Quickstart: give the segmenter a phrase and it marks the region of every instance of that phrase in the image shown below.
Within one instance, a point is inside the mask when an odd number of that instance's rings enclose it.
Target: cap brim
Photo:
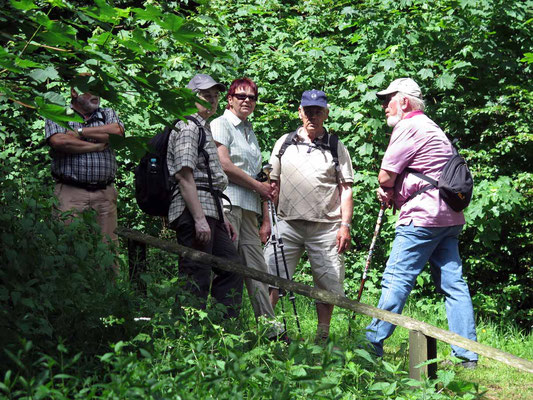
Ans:
[[[215,84],[210,84],[204,85],[201,87],[197,87],[196,90],[207,90],[211,88],[216,87],[220,92],[224,92],[226,91],[226,87],[222,84],[221,83],[217,83]],[[192,89],[190,90],[194,90],[196,89]],[[189,85],[188,87],[190,88]]]
[[[396,91],[398,90],[394,90],[386,89],[376,93],[376,97],[377,95],[378,99],[383,100],[390,94],[398,92]]]
[[[316,106],[323,108],[327,108],[327,104],[325,104],[322,102],[318,103],[320,102],[307,101],[309,102],[303,102],[299,105],[301,105],[301,107],[305,107]]]

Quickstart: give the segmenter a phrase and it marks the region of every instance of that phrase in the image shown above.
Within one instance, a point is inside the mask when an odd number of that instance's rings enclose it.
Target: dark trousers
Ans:
[[[242,301],[243,278],[238,274],[221,270],[211,265],[188,259],[180,256],[178,270],[179,276],[184,278],[186,290],[200,299],[200,307],[204,310],[211,285],[211,296],[218,302],[226,306],[227,310],[224,317],[236,317],[239,313]],[[211,239],[207,244],[201,244],[195,238],[196,233],[194,221],[190,212],[186,209],[180,217],[171,224],[171,228],[175,230],[178,243],[184,246],[236,262],[241,264],[241,260],[235,248],[223,223],[214,218],[207,217],[207,221],[211,229]]]

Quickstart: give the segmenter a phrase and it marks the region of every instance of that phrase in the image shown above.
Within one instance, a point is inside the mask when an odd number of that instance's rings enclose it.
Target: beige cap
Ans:
[[[387,95],[398,92],[402,92],[403,93],[417,98],[422,99],[422,95],[421,90],[417,83],[413,79],[409,78],[399,78],[390,83],[387,89],[381,91],[376,94],[379,99],[381,100],[385,99]]]

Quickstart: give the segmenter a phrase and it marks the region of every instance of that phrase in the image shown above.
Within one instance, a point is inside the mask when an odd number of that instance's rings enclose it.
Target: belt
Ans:
[[[81,182],[71,179],[63,177],[58,177],[60,178],[56,178],[57,182],[63,184],[80,188],[84,189],[88,191],[94,191],[106,189],[108,185],[114,183],[114,178],[106,182]]]

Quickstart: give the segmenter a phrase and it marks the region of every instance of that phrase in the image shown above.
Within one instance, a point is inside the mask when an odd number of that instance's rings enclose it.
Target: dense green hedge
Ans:
[[[356,170],[353,253],[348,257],[347,290],[353,294],[372,233],[378,206],[374,194],[379,164],[388,140],[389,131],[374,93],[396,77],[411,76],[420,83],[427,101],[427,113],[449,134],[458,139],[476,179],[474,199],[466,214],[468,222],[462,237],[461,250],[477,313],[498,319],[516,321],[524,327],[530,328],[532,289],[532,177],[530,165],[533,152],[531,71],[533,58],[527,45],[531,42],[532,22],[527,13],[531,1],[475,0],[440,0],[429,3],[417,0],[313,1],[213,1],[200,5],[189,4],[179,11],[175,3],[128,8],[131,2],[117,0],[115,9],[100,0],[89,6],[81,2],[15,2],[0,11],[0,17],[7,27],[1,39],[0,59],[0,120],[3,145],[0,155],[2,166],[14,166],[4,178],[23,186],[25,196],[31,196],[33,185],[51,185],[42,121],[38,115],[65,120],[66,85],[80,65],[94,72],[93,78],[78,78],[77,85],[82,89],[90,89],[108,100],[125,121],[128,135],[136,137],[150,136],[160,128],[161,117],[168,121],[191,110],[191,93],[181,89],[195,71],[207,72],[226,82],[245,74],[260,85],[260,99],[253,120],[266,159],[275,139],[298,125],[297,108],[301,91],[313,87],[325,90],[332,106],[328,127],[339,134],[351,153]],[[119,178],[121,223],[156,234],[161,224],[140,214],[133,201],[132,167],[143,146],[129,138],[127,147],[119,152],[122,169]],[[375,289],[393,234],[394,217],[388,218],[378,245],[369,290]],[[419,291],[428,296],[433,292],[427,274],[419,279]]]

